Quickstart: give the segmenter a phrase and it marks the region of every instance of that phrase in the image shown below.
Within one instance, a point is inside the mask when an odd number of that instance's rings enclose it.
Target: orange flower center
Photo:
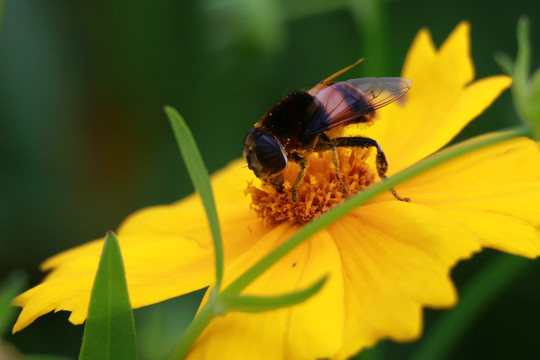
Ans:
[[[279,192],[270,184],[263,182],[259,188],[250,183],[245,192],[252,197],[252,208],[265,222],[278,223],[285,221],[294,221],[300,223],[306,223],[343,201],[349,196],[363,189],[373,183],[376,178],[372,163],[369,158],[370,151],[359,148],[348,149],[338,148],[339,169],[333,165],[333,151],[328,151],[311,153],[306,158],[309,164],[304,177],[300,182],[297,189],[297,198],[295,202],[292,201],[292,189],[300,169],[298,165],[290,161],[283,173],[284,179],[283,192]],[[346,192],[344,192],[336,174],[342,179]]]

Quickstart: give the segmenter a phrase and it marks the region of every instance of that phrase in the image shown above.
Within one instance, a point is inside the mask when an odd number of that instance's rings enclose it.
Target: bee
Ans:
[[[248,167],[259,178],[271,184],[278,192],[282,193],[284,178],[282,172],[290,161],[297,163],[300,169],[292,189],[292,202],[296,201],[298,186],[305,174],[308,163],[305,158],[309,153],[330,150],[334,152],[333,160],[335,167],[339,168],[336,147],[347,147],[376,148],[376,168],[380,178],[385,179],[388,166],[385,154],[376,140],[366,137],[330,137],[328,131],[354,123],[373,124],[377,110],[397,100],[409,90],[412,84],[411,80],[398,77],[373,77],[352,79],[341,82],[332,82],[333,79],[360,63],[362,58],[355,63],[337,72],[319,83],[308,91],[295,91],[273,106],[247,134],[244,140],[244,154]],[[338,174],[335,173],[344,193],[347,193],[347,189]],[[392,194],[399,200],[408,201],[391,189]]]

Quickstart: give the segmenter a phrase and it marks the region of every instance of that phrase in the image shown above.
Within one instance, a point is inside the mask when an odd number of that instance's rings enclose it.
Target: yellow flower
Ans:
[[[416,339],[421,332],[423,307],[448,307],[455,304],[457,295],[449,274],[455,263],[486,247],[533,258],[540,254],[540,154],[536,143],[528,139],[519,138],[473,152],[442,165],[400,185],[396,190],[399,194],[411,198],[410,202],[398,201],[389,194],[382,194],[309,239],[273,266],[242,293],[260,295],[275,295],[306,287],[327,273],[330,277],[321,291],[304,303],[288,308],[257,314],[233,313],[214,319],[195,344],[189,358],[256,358],[283,359],[346,358],[384,338],[402,341]],[[409,51],[402,76],[413,80],[413,86],[404,102],[393,104],[381,110],[377,122],[361,134],[377,140],[387,154],[390,175],[428,156],[445,145],[473,118],[483,111],[511,82],[506,76],[495,76],[473,82],[474,72],[469,53],[469,25],[462,22],[439,49],[435,49],[428,31],[421,29]],[[212,244],[203,209],[198,197],[194,195],[174,204],[144,209],[130,216],[117,231],[124,259],[131,302],[134,307],[149,305],[211,285],[214,277]],[[332,179],[331,153],[311,155],[308,174],[300,186],[298,204],[265,200],[272,192],[257,180],[241,160],[235,161],[212,177],[225,251],[225,286],[301,227],[302,216],[312,217],[334,203],[325,195],[340,187]],[[102,245],[101,239],[51,257],[41,267],[51,272],[42,283],[18,297],[15,304],[24,307],[13,331],[21,330],[46,312],[63,310],[71,311],[70,322],[80,325],[86,318],[90,293]],[[359,150],[340,152],[341,173],[347,185],[360,189],[374,181],[372,156]],[[341,191],[334,191],[332,196],[340,196]]]

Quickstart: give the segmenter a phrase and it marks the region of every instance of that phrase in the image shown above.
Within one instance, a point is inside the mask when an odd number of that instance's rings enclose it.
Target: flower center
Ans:
[[[295,221],[301,223],[306,223],[343,201],[348,197],[373,183],[376,177],[373,167],[368,159],[371,151],[359,148],[337,148],[339,163],[338,170],[333,163],[333,151],[314,152],[306,156],[308,166],[304,177],[300,182],[297,189],[297,198],[295,202],[292,201],[292,189],[300,169],[298,165],[291,161],[283,173],[284,178],[283,193],[278,192],[271,184],[264,182],[258,187],[249,183],[245,193],[251,195],[252,201],[251,207],[265,222],[278,223],[285,221]],[[336,172],[342,180],[346,190],[345,193],[337,177]]]

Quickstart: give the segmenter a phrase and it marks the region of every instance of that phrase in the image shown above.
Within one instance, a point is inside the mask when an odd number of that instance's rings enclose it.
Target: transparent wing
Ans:
[[[363,92],[372,104],[374,110],[381,108],[393,102],[403,96],[412,86],[412,81],[408,79],[399,77],[369,77],[367,78],[361,78],[348,80],[344,82],[349,84]]]
[[[412,84],[411,80],[398,77],[387,77],[377,78],[373,77],[371,78],[365,78],[353,79],[342,82],[335,83],[320,91],[315,97],[316,101],[314,106],[312,123],[305,129],[305,137],[310,138],[335,127],[357,122],[369,122],[373,116],[366,116],[377,110],[395,101],[404,95],[410,88]]]

